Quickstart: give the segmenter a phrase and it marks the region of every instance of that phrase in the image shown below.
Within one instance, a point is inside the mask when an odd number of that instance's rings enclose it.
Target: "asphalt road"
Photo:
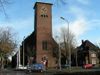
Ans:
[[[7,70],[3,70],[5,71],[0,71],[0,75],[54,75],[52,73],[40,72],[32,72],[20,71]]]
[[[70,72],[72,73],[68,72],[62,71],[64,72],[60,71],[60,72],[56,70],[55,72],[54,70],[43,72],[33,72],[21,71],[7,70],[0,71],[0,75],[100,75],[100,69],[84,69],[77,71],[77,70]],[[57,72],[56,73],[56,71],[57,71]]]
[[[39,73],[31,73],[21,72],[17,71],[19,72],[0,72],[0,75],[43,75],[45,74]]]

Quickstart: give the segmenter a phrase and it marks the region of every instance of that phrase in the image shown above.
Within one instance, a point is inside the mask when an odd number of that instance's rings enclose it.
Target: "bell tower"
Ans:
[[[52,12],[51,14],[52,10],[52,4],[48,3],[47,3],[36,2],[35,7],[34,5],[35,13],[35,30],[38,32],[36,33],[40,32],[44,34],[45,33],[46,34],[47,33],[52,36]]]
[[[34,5],[35,13],[35,26],[34,26],[36,34],[36,59],[37,63],[40,63],[42,58],[42,57],[46,56],[48,60],[48,66],[50,66],[54,65],[54,58],[52,54],[53,54],[52,51],[53,53],[52,39],[54,41],[52,37],[52,4],[48,3],[36,2],[35,7]]]

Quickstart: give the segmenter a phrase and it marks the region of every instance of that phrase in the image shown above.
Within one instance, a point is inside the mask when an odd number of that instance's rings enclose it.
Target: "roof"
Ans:
[[[90,47],[89,48],[89,50],[98,50],[100,48],[98,47],[88,40],[84,41],[86,42],[86,46]]]
[[[43,4],[54,5],[52,3],[40,2],[36,2],[34,6],[34,8],[35,8],[37,4]]]
[[[89,51],[95,51],[99,50],[99,47],[98,47],[88,40],[84,40],[86,41],[82,41],[82,44],[76,48],[79,50],[81,50],[83,45],[86,47],[86,46],[89,47]]]

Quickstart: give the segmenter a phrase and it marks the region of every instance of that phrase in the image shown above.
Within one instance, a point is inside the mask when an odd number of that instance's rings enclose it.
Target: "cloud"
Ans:
[[[91,28],[91,26],[89,24],[89,20],[87,20],[87,13],[86,15],[87,11],[85,10],[80,6],[74,4],[69,6],[69,10],[68,10],[71,14],[71,16],[72,14],[74,18],[75,17],[71,22],[70,29],[76,36],[77,37],[78,37],[84,34],[85,33],[87,33]],[[89,2],[89,0],[77,0],[77,2],[79,2],[83,4],[88,4]]]
[[[70,29],[75,35],[76,37],[80,37],[80,36],[85,34],[86,33],[91,29],[92,29],[92,25],[91,27],[89,23],[91,21],[87,20],[87,14],[88,16],[87,11],[88,10],[86,10],[83,8],[81,8],[83,7],[78,5],[80,2],[81,6],[83,3],[83,6],[85,6],[89,4],[90,4],[90,0],[80,0],[72,1],[68,0],[69,3],[67,13],[65,10],[64,13],[65,11],[67,15],[69,12],[72,17],[73,15],[73,18],[71,18],[72,20],[69,19],[70,24],[69,22]],[[60,28],[64,27],[67,28],[68,26],[69,25],[65,22],[62,23],[58,25],[55,25],[54,29],[57,30],[53,33],[57,34],[60,33]],[[69,15],[66,16],[71,17]]]
[[[69,24],[69,28],[71,32],[73,32],[76,37],[80,37],[79,36],[84,34],[85,32],[89,30],[89,28],[87,24],[85,19],[83,18],[79,19],[77,19],[70,23]],[[68,23],[65,22],[59,25],[55,25],[54,29],[56,29],[55,32],[57,34],[61,32],[61,30],[60,32],[61,28],[66,28],[67,30],[68,26]]]
[[[71,23],[70,30],[78,37],[83,34],[87,31],[89,30],[88,26],[85,19],[81,18],[82,19],[77,19],[73,22]]]
[[[34,23],[32,18],[27,18],[25,19],[13,20],[14,21],[4,22],[0,22],[0,26],[5,27],[12,27],[15,31],[16,32],[18,33],[20,40],[19,39],[20,43],[22,41],[24,36],[26,36],[30,35],[30,32],[31,34],[34,29]]]
[[[70,14],[76,17],[76,18],[80,18],[81,17],[82,18],[83,17],[84,19],[85,15],[85,11],[86,13],[85,9],[83,12],[83,9],[78,6],[74,5],[70,5],[72,6],[69,6],[69,11],[68,9],[69,13],[72,13]]]
[[[72,5],[73,4],[69,5],[69,10],[68,10],[71,14],[71,16],[72,14],[74,18],[75,17],[73,21],[71,21],[72,25],[71,23],[72,31],[74,31],[74,33],[78,36],[83,35],[83,34],[88,32],[89,31],[95,30],[96,28],[100,28],[100,19],[94,18],[92,16],[95,14],[93,12],[95,11],[91,11],[91,9],[85,10],[87,9],[83,9],[86,7],[82,8],[82,6],[77,5],[77,3],[74,4]],[[89,4],[92,2],[89,0],[75,0],[78,2],[82,4]],[[90,11],[91,13],[88,12]],[[91,18],[90,16],[91,15]]]
[[[88,11],[83,10],[82,8],[78,6],[73,4],[72,6],[72,4],[68,6],[70,7],[69,8],[67,12],[69,12],[71,16],[72,14],[74,18],[75,17],[73,20],[69,21],[69,26],[71,31],[75,34],[76,37],[79,37],[90,30],[91,27],[88,25],[89,21],[87,20],[86,13]],[[57,30],[53,33],[57,34],[60,33],[60,29],[63,27],[67,28],[68,26],[68,24],[66,22],[62,22],[64,23],[54,26],[56,27],[53,28]],[[88,3],[89,1],[90,0],[85,1],[87,0],[83,1],[85,0],[76,0],[79,2],[84,3]]]
[[[7,22],[8,21],[4,22],[0,22],[0,25],[4,27],[8,26],[11,27],[15,28],[17,30],[22,30],[20,29],[25,30],[33,26],[32,23],[33,25],[33,19],[32,18],[28,18],[26,19],[22,19],[9,21]]]
[[[100,19],[94,19],[88,22],[88,23],[92,28],[96,27],[100,27]]]

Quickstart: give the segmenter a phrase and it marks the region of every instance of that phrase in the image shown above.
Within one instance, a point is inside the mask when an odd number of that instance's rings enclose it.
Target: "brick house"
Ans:
[[[100,51],[100,49],[88,40],[83,41],[82,39],[82,44],[78,47],[77,48],[77,62],[79,66],[82,66],[84,64],[98,64],[99,63],[98,54],[97,53],[99,49]]]

